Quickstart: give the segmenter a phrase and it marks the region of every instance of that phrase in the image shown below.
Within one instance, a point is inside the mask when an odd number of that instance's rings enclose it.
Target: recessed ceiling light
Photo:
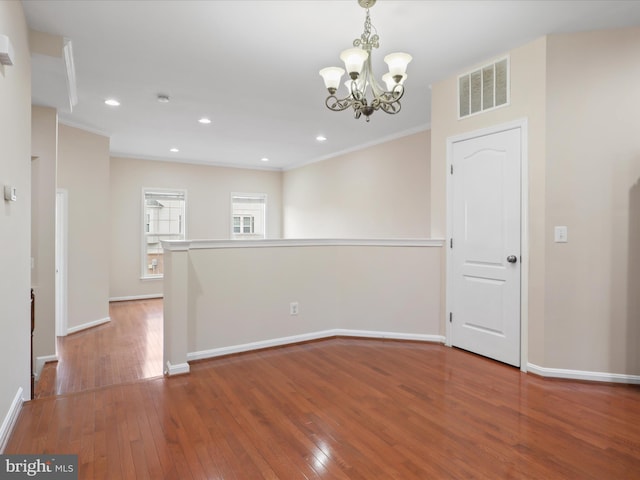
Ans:
[[[179,152],[179,149],[174,147],[170,149],[170,152],[176,153]]]
[[[211,122],[212,121],[208,118],[204,117],[197,120],[202,124],[210,124]]]
[[[326,137],[322,135],[318,135],[316,138],[317,141],[322,142],[326,141],[327,139]]]
[[[104,103],[110,106],[119,106],[120,104],[120,102],[115,99],[111,98],[107,99],[106,99]]]
[[[269,160],[268,158],[264,157],[260,159],[262,160],[260,161],[264,162],[268,162]]]

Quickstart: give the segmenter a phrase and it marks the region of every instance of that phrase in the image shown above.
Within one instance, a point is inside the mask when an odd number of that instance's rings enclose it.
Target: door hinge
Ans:
[[[453,172],[453,164],[451,164],[450,167],[450,173],[452,176]]]
[[[452,323],[452,312],[450,312],[449,317],[449,322]]]
[[[450,241],[450,248],[453,248],[453,239],[451,236]]]

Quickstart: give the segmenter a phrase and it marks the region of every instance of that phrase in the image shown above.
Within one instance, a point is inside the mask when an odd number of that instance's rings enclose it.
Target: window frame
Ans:
[[[147,280],[164,279],[164,273],[156,274],[148,274],[147,262],[148,248],[147,237],[149,234],[147,231],[147,218],[146,203],[147,195],[151,193],[156,193],[160,195],[182,195],[184,204],[183,208],[181,225],[182,229],[181,235],[183,240],[187,239],[188,211],[188,198],[186,189],[168,188],[157,188],[143,187],[141,194],[140,235],[140,280]],[[155,234],[161,236],[164,234]],[[168,235],[176,235],[174,234],[165,234]]]
[[[267,238],[268,198],[266,193],[231,192],[230,197],[230,238],[233,240],[242,240],[253,239],[258,240]],[[241,198],[261,200],[261,202],[255,202],[263,204],[262,217],[263,233],[255,233],[256,215],[242,213],[236,214],[234,210],[234,199]],[[242,231],[244,227],[243,217],[251,217],[251,228],[254,233],[243,233]],[[234,217],[241,217],[240,226],[241,232],[237,234],[234,230]]]

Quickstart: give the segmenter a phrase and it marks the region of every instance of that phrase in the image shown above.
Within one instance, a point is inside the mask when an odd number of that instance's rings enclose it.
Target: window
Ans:
[[[232,220],[231,231],[231,237],[234,239],[262,239],[266,237],[266,194],[253,194],[231,193],[231,216]]]
[[[186,236],[186,192],[182,190],[172,190],[144,189],[143,194],[143,223],[142,246],[142,278],[158,278],[163,276],[163,253],[162,240],[184,240]]]
[[[255,234],[255,217],[253,216],[241,215],[243,216],[238,215],[233,217],[233,223],[234,221],[233,230],[234,234]]]

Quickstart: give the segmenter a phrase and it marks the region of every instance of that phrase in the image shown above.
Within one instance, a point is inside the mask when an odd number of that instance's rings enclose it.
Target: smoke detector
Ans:
[[[164,94],[158,94],[157,97],[158,102],[163,103],[169,103],[170,100],[168,95]]]

